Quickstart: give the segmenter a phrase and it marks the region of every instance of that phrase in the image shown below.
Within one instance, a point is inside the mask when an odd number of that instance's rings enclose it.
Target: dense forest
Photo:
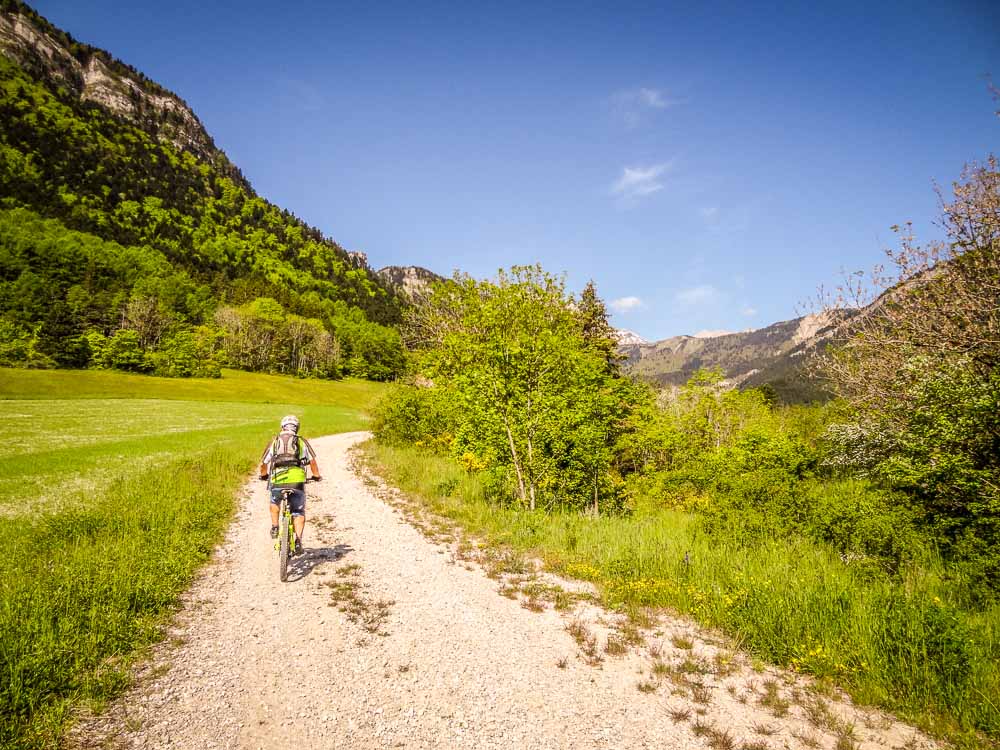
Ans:
[[[257,196],[186,110],[188,121],[180,114],[183,103],[160,110],[136,106],[136,117],[126,118],[97,103],[81,99],[69,75],[31,57],[31,52],[0,58],[0,365],[111,367],[173,375],[213,375],[222,366],[332,377],[344,374],[389,380],[403,370],[403,350],[397,328],[401,313],[401,300],[361,261],[292,215]],[[128,67],[58,31],[56,38],[80,61],[98,57],[111,75],[125,75],[159,97],[171,95]],[[57,33],[19,2],[5,0],[1,11],[31,19],[39,30]],[[126,89],[135,102],[144,101],[136,89]]]

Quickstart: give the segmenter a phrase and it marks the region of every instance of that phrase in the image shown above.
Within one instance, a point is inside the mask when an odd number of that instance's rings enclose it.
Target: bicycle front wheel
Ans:
[[[290,552],[290,540],[289,515],[287,511],[287,501],[283,499],[281,505],[279,519],[279,577],[282,582],[287,581],[287,570]]]

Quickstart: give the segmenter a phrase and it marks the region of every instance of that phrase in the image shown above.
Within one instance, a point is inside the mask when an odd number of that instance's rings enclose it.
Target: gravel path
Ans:
[[[457,563],[448,546],[429,541],[350,469],[345,453],[367,433],[352,433],[312,439],[326,482],[310,485],[305,555],[294,560],[289,582],[280,583],[268,527],[266,492],[262,482],[247,485],[237,517],[215,558],[192,589],[173,631],[138,674],[135,687],[102,715],[79,723],[69,743],[78,747],[269,748],[280,742],[312,748],[704,748],[712,744],[717,750],[833,747],[853,724],[852,747],[916,747],[930,744],[912,730],[880,715],[859,712],[846,701],[818,698],[798,680],[776,671],[754,672],[738,654],[719,661],[720,643],[683,621],[662,623],[646,643],[591,667],[566,627],[573,622],[600,638],[615,621],[589,604],[575,612],[529,611],[518,600],[498,595],[498,585],[477,565]],[[671,679],[655,674],[653,665],[684,664],[727,663],[727,668],[693,673],[700,695],[674,666]],[[789,704],[786,712],[765,698],[769,691]]]

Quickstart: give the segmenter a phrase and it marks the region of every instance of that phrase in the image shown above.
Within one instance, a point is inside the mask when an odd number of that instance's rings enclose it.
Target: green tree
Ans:
[[[528,508],[558,504],[581,506],[592,501],[595,492],[608,491],[612,460],[609,437],[621,417],[606,361],[584,337],[579,317],[562,280],[533,265],[499,272],[496,281],[480,281],[458,273],[451,283],[439,283],[408,317],[409,342],[420,351],[420,372],[454,396],[459,416],[453,449],[460,454],[467,452],[510,477],[519,503]]]
[[[618,372],[620,365],[624,358],[619,354],[617,333],[615,329],[608,321],[606,308],[604,303],[597,294],[595,283],[591,279],[584,288],[577,304],[577,313],[582,329],[583,338],[594,351],[605,359],[609,371]]]
[[[59,367],[78,368],[87,366],[90,356],[89,347],[83,335],[83,330],[80,321],[76,319],[68,305],[63,300],[57,300],[51,306],[39,331],[37,349],[49,357]]]
[[[121,329],[109,338],[103,352],[103,364],[107,367],[129,371],[146,372],[152,369],[152,363],[140,344],[139,336],[134,330]]]

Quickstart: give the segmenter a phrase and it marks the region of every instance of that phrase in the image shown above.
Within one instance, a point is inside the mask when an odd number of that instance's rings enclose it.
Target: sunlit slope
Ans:
[[[0,399],[65,399],[86,398],[191,400],[215,402],[219,401],[334,406],[364,411],[384,392],[386,386],[354,378],[337,381],[302,379],[223,369],[223,377],[218,379],[186,378],[162,378],[104,370],[31,370],[0,368]]]

